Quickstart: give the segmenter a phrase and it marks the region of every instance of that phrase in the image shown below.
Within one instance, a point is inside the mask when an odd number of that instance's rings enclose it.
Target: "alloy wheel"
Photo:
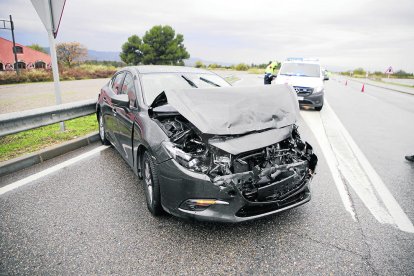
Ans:
[[[103,117],[104,116],[100,115],[99,124],[99,132],[101,140],[104,141],[105,139],[105,133],[103,121]]]
[[[151,170],[150,165],[148,161],[145,161],[145,165],[144,172],[145,177],[146,191],[147,191],[149,204],[152,204],[153,196],[153,187]]]

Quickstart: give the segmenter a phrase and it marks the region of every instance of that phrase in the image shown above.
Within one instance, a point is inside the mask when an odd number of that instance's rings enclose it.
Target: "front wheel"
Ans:
[[[102,113],[100,111],[99,116],[99,122],[98,120],[99,126],[99,133],[100,139],[103,145],[109,145],[110,143],[106,136],[104,125],[104,121]]]
[[[315,108],[316,111],[321,111],[323,107],[323,104],[322,106],[316,107]]]
[[[143,169],[144,187],[147,205],[149,210],[153,216],[158,216],[163,213],[161,204],[160,195],[160,189],[158,176],[154,161],[149,153],[145,151],[143,161]]]

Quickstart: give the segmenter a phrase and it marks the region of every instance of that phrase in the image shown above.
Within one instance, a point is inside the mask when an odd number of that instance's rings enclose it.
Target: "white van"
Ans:
[[[309,106],[314,108],[319,111],[322,109],[324,101],[324,80],[328,79],[327,75],[325,75],[320,65],[319,60],[315,59],[295,58],[290,58],[283,62],[274,83],[279,84],[291,84],[296,91],[300,106]]]

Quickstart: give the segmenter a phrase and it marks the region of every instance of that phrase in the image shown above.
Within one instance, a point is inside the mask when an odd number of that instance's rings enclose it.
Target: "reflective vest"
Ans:
[[[275,75],[276,73],[275,71],[278,64],[277,62],[273,62],[267,66],[265,72],[265,74],[270,74]]]

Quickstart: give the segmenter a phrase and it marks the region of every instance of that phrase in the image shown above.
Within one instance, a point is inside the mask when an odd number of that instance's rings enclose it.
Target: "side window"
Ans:
[[[134,84],[134,79],[132,75],[133,74],[127,73],[122,86],[122,90],[118,93],[121,94],[127,94],[129,99],[130,99],[130,106],[136,107],[136,92]]]
[[[112,90],[117,94],[119,94],[120,89],[121,91],[121,86],[123,78],[125,74],[124,72],[121,72],[115,76],[114,77],[112,83]]]

